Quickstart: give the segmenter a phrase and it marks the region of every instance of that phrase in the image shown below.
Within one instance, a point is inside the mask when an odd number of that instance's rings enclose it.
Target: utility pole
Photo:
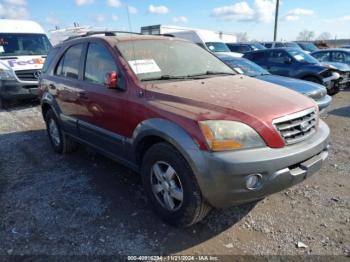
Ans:
[[[277,39],[277,34],[278,24],[279,8],[279,0],[277,0],[276,3],[275,19],[274,32],[274,41],[278,40]]]

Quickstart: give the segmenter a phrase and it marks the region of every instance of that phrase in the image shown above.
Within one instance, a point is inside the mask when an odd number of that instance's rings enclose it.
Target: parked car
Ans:
[[[211,53],[188,41],[169,37],[137,35],[130,36],[107,32],[103,35],[88,33],[84,36],[61,43],[50,51],[39,83],[42,111],[52,148],[59,153],[67,153],[76,149],[77,142],[91,146],[101,153],[124,164],[140,174],[148,197],[155,211],[164,221],[177,226],[189,226],[201,220],[212,207],[221,208],[257,200],[301,182],[319,170],[328,154],[329,128],[319,117],[318,108],[314,101],[298,93],[250,77],[238,75]]]
[[[231,51],[232,52],[240,53],[243,54],[247,52],[259,50],[263,49],[267,49],[264,46],[257,42],[251,42],[249,43],[226,43],[226,44]]]
[[[7,108],[9,105],[11,100],[18,99],[30,99],[37,98],[38,92],[37,83],[38,85],[38,79],[47,54],[51,46],[51,45],[44,31],[40,25],[32,21],[20,20],[0,19],[0,108]]]
[[[324,112],[326,108],[331,104],[332,98],[327,94],[327,90],[324,86],[319,84],[287,77],[275,75],[270,74],[269,72],[253,62],[247,59],[243,58],[235,58],[228,56],[222,55],[218,55],[219,58],[229,66],[236,71],[242,74],[252,77],[284,87],[288,88],[295,91],[303,94],[315,100],[318,105],[320,112]]]
[[[316,51],[311,53],[311,55],[321,62],[327,62],[344,63],[348,65],[350,65],[350,50],[344,49],[337,49],[333,48],[335,49],[328,49]]]
[[[314,52],[320,49],[315,45],[315,44],[311,42],[298,41],[296,42],[300,47],[300,48],[308,53]]]
[[[350,50],[342,49],[325,49],[327,50],[322,50],[311,53],[311,55],[321,62],[321,64],[325,64],[333,66],[339,71],[341,80],[340,81],[340,88],[350,87]]]
[[[332,66],[322,65],[315,58],[301,50],[286,48],[281,49],[268,49],[251,52],[244,54],[244,57],[256,63],[268,71],[272,74],[295,78],[313,82],[327,86],[328,94],[332,95],[339,92],[340,84],[340,77],[339,70]]]

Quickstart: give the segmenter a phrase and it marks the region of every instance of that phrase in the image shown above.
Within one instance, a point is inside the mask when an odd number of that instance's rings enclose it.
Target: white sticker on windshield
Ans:
[[[294,58],[299,61],[304,60],[304,57],[301,55],[295,55]]]
[[[161,72],[161,70],[157,64],[153,59],[148,59],[146,60],[136,60],[128,61],[128,62],[135,74],[139,74],[154,73]]]
[[[5,51],[3,46],[0,46],[0,53],[4,53]]]
[[[211,45],[210,44],[209,48],[211,51],[215,50],[215,47]]]

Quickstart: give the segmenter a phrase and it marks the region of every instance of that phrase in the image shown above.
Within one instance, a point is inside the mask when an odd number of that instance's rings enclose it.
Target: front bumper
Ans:
[[[34,82],[25,83],[14,80],[8,81],[0,80],[0,96],[4,98],[5,99],[30,99],[38,97],[38,93],[39,91],[38,87],[38,83]]]
[[[267,148],[269,147],[255,149],[225,152],[205,152],[202,161],[197,165],[206,165],[198,167],[195,169],[204,171],[200,174],[200,185],[203,195],[210,204],[217,208],[229,207],[235,205],[260,199],[268,195],[282,190],[301,182],[319,170],[328,155],[329,129],[327,125],[321,119],[317,133],[310,138],[302,142],[279,149]],[[247,188],[246,183],[247,177],[251,174],[261,174],[262,180],[260,188],[252,190]]]
[[[321,99],[320,100],[316,100],[316,102],[319,108],[320,114],[324,113],[324,112],[329,105],[331,104],[332,98],[331,96],[327,95],[325,96]]]

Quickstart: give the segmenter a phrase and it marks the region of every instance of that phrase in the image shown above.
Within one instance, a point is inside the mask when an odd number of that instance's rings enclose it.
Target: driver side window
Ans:
[[[104,85],[105,81],[105,78],[108,73],[113,71],[118,72],[117,66],[110,52],[103,45],[95,43],[90,43],[88,49],[86,57],[84,77],[84,81],[90,82],[96,84]]]
[[[286,59],[289,58],[288,54],[282,50],[280,51],[275,51],[271,52],[269,58],[268,57],[268,62],[273,63],[283,64]]]

